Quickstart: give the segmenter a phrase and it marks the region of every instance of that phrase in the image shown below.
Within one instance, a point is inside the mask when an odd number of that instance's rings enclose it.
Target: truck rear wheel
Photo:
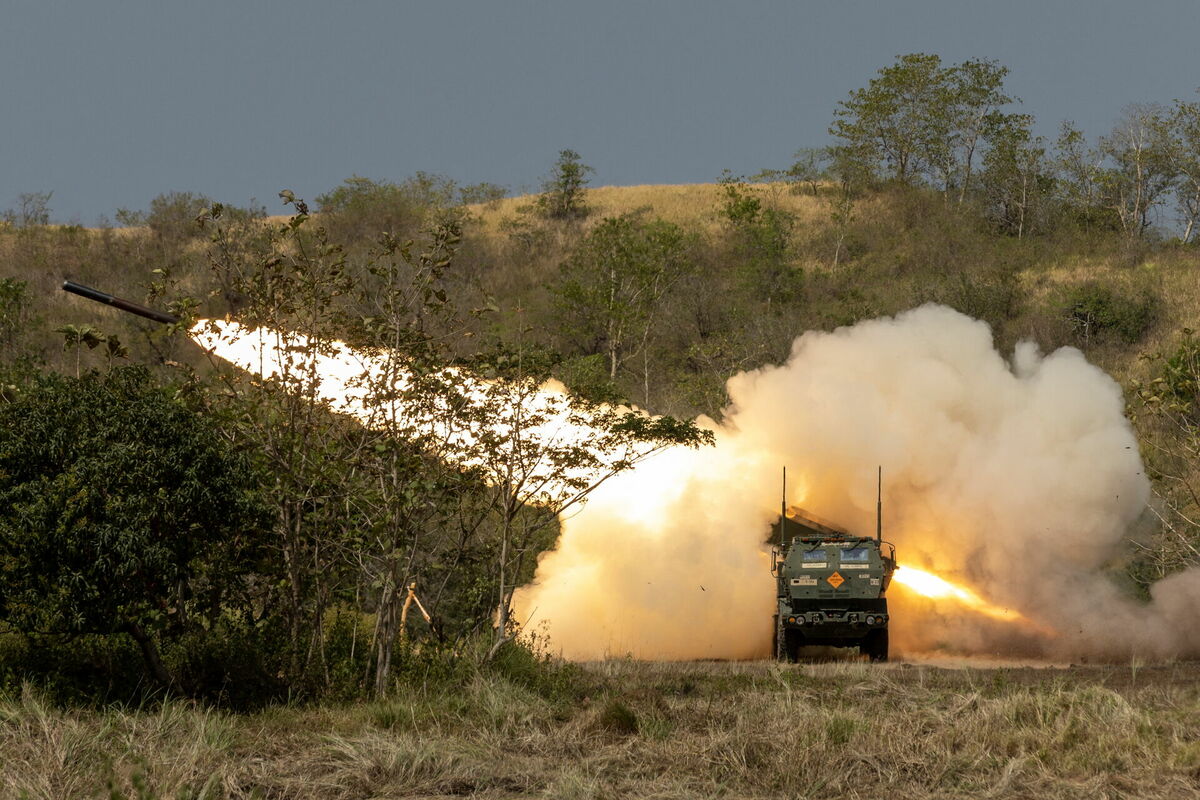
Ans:
[[[804,645],[804,636],[797,630],[788,629],[784,631],[784,648],[787,661],[794,663],[798,661],[800,648]]]
[[[860,645],[860,653],[869,657],[872,662],[888,662],[889,650],[889,639],[887,629],[869,631]]]

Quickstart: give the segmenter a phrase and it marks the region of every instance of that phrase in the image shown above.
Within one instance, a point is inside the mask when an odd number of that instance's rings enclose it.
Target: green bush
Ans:
[[[151,202],[149,211],[145,216],[145,223],[155,235],[166,241],[179,242],[199,237],[203,231],[196,219],[212,204],[212,200],[206,196],[189,192],[171,192],[156,196]]]
[[[222,610],[243,599],[244,578],[262,556],[260,535],[271,518],[258,493],[258,477],[243,454],[231,449],[210,421],[181,404],[173,389],[156,386],[145,368],[129,367],[75,379],[44,375],[23,389],[14,401],[0,407],[0,622],[32,635],[132,636],[139,644],[148,668],[161,684],[179,688],[159,657],[159,647],[220,617]]]
[[[491,660],[484,663],[484,671],[553,701],[577,700],[588,693],[583,671],[576,665],[536,651],[530,645],[517,641],[509,641],[502,646]]]
[[[1139,342],[1158,319],[1161,302],[1157,296],[1147,290],[1134,295],[1120,294],[1110,286],[1090,281],[1067,291],[1059,307],[1075,335],[1085,343],[1096,341],[1114,340],[1129,345]]]
[[[355,175],[347,179],[339,186],[316,198],[324,223],[332,238],[345,244],[374,242],[385,232],[402,239],[414,237],[432,212],[445,212],[458,206],[460,194],[458,187],[451,179],[429,173],[419,172],[402,182],[378,181]]]

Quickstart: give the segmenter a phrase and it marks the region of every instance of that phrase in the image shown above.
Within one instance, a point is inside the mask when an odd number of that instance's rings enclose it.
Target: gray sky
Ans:
[[[573,148],[596,170],[593,184],[705,182],[727,168],[742,174],[786,164],[797,147],[824,145],[834,105],[902,52],[933,52],[948,62],[992,57],[1011,68],[1008,87],[1051,136],[1062,119],[1072,118],[1091,136],[1107,131],[1128,102],[1193,99],[1200,82],[1200,2],[1192,0],[1054,2],[945,0],[729,2],[659,0],[363,2],[327,0],[177,2],[0,0],[0,209],[12,206],[21,192],[52,191],[53,218],[90,224],[121,207],[144,210],[153,196],[168,191],[196,191],[236,205],[255,198],[275,212],[281,187],[311,199],[352,174],[397,181],[421,169],[468,183],[491,181],[517,191],[536,188],[562,148]]]

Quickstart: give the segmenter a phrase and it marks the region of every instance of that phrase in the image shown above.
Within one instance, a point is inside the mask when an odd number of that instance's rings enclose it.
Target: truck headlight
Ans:
[[[876,624],[876,617],[872,615],[868,615],[866,618],[866,624],[870,626]]]
[[[800,625],[804,625],[805,621],[804,617],[797,617],[795,620],[795,624]]]

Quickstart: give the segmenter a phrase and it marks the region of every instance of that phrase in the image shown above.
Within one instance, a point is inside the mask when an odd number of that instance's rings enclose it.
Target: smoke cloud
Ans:
[[[1078,658],[1168,657],[1200,654],[1200,570],[1187,571],[1157,583],[1148,604],[1131,600],[1111,579],[1128,532],[1145,508],[1149,487],[1118,384],[1071,347],[1043,356],[1032,343],[1020,344],[1009,362],[994,348],[989,327],[945,307],[927,305],[892,318],[868,321],[830,333],[810,332],[796,340],[787,363],[737,375],[727,383],[730,402],[721,422],[699,420],[717,436],[715,449],[666,451],[601,485],[581,511],[563,521],[557,549],[542,555],[534,581],[515,596],[516,618],[548,638],[550,648],[576,660],[628,655],[648,659],[750,658],[768,655],[775,599],[767,542],[780,505],[780,468],[788,467],[787,501],[863,535],[874,531],[876,466],[883,466],[884,537],[895,544],[900,561],[966,585],[994,604],[1019,611],[1030,623],[997,621],[966,610],[951,601],[923,599],[894,584],[890,591],[893,649],[904,654],[944,648],[955,652]]]

